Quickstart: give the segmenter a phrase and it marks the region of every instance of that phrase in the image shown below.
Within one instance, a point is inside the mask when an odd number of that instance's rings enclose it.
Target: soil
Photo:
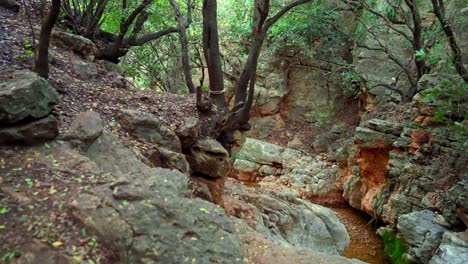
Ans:
[[[375,219],[370,218],[368,215],[355,209],[348,207],[334,207],[336,208],[331,208],[346,227],[350,236],[350,245],[345,251],[343,255],[348,258],[353,258],[373,264],[392,264],[386,256],[384,252],[384,244],[382,239],[376,234],[376,230],[379,226]]]
[[[21,254],[21,246],[35,239],[56,248],[77,260],[94,261],[94,263],[115,263],[115,256],[96,241],[95,237],[87,230],[72,220],[68,213],[68,204],[76,198],[78,194],[107,181],[99,176],[85,177],[73,177],[60,170],[62,160],[56,160],[48,154],[49,145],[34,147],[12,147],[0,146],[0,235],[2,242],[0,246],[1,257],[10,252],[15,252],[16,257]]]

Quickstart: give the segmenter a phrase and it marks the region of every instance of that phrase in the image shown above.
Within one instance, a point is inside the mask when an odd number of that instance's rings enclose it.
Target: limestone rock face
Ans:
[[[54,31],[52,34],[52,40],[56,45],[67,48],[83,56],[92,62],[97,52],[97,48],[95,44],[90,40],[82,36],[74,34],[68,32],[58,31]]]
[[[15,125],[4,128],[0,128],[0,144],[19,144],[32,145],[41,143],[48,140],[51,140],[57,137],[59,132],[57,120],[51,115],[49,116],[29,123],[23,124]]]
[[[442,235],[448,230],[435,223],[436,216],[433,212],[426,210],[414,212],[399,217],[397,227],[400,233],[406,242],[412,246],[412,250],[416,258],[423,263],[427,263],[432,256],[442,240]]]
[[[94,141],[85,154],[96,164],[103,173],[108,173],[114,179],[111,183],[99,186],[86,193],[82,193],[70,206],[73,217],[95,233],[98,239],[120,255],[120,259],[133,263],[183,263],[187,260],[195,260],[200,263],[242,263],[241,243],[224,211],[214,204],[200,200],[189,199],[188,182],[188,176],[177,171],[161,168],[151,168],[142,163],[132,151],[120,144],[116,138],[109,134],[105,133]]]
[[[465,238],[463,240],[463,234],[458,234],[451,232],[446,232],[442,237],[442,241],[435,253],[435,255],[430,259],[429,264],[443,264],[447,263],[454,264],[463,264],[468,262],[468,243],[466,238],[466,234],[464,234]]]
[[[37,119],[45,117],[50,113],[51,105],[56,103],[59,99],[59,95],[55,89],[44,79],[38,76],[37,74],[27,70],[23,70],[21,71],[16,71],[12,79],[0,83],[0,124],[10,124],[27,119]]]
[[[298,199],[289,192],[273,192],[266,194],[228,181],[225,187],[224,206],[227,213],[245,222],[250,228],[279,245],[310,249],[327,254],[336,255],[342,253],[349,243],[349,236],[344,226],[330,209]],[[232,193],[237,195],[228,195]]]
[[[193,172],[197,172],[209,177],[216,178],[222,178],[226,176],[228,171],[231,167],[231,162],[229,157],[229,153],[223,147],[219,142],[213,139],[203,139],[197,141],[190,149],[187,155],[187,160],[189,163]]]
[[[92,111],[88,111],[82,113],[74,120],[69,129],[64,136],[64,140],[68,140],[74,145],[79,145],[84,148],[86,148],[98,137],[102,134],[104,127],[104,123],[100,116],[97,112]]]
[[[234,163],[234,168],[237,174],[233,175],[238,179],[244,181],[259,181],[263,185],[285,184],[295,189],[300,197],[311,199],[329,204],[342,203],[341,195],[342,191],[341,183],[338,177],[338,167],[320,157],[314,157],[306,155],[298,150],[283,147],[255,139],[247,138],[241,148],[239,152],[234,155],[236,159]]]
[[[179,139],[176,134],[172,131],[163,126],[158,118],[151,114],[129,109],[122,109],[118,115],[117,114],[117,119],[120,124],[133,135],[140,139],[145,141],[149,143],[157,144],[161,146],[176,152],[181,152],[181,143]]]
[[[466,216],[467,204],[457,197],[462,197],[467,188],[463,183],[466,174],[463,170],[466,158],[459,147],[464,144],[455,131],[442,127],[434,127],[430,129],[406,127],[401,122],[393,122],[381,119],[372,119],[362,123],[356,130],[353,140],[353,145],[347,149],[347,161],[340,155],[340,173],[344,179],[344,198],[354,207],[376,216],[388,223],[396,223],[399,216],[424,209],[437,210],[442,212],[448,223],[455,225],[460,224]]]

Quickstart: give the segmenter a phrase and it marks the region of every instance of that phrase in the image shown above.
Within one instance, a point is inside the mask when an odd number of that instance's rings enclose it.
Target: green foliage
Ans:
[[[386,255],[390,258],[393,264],[410,264],[411,262],[403,256],[408,252],[409,248],[405,245],[404,241],[400,238],[398,238],[395,234],[391,232],[385,231],[383,234],[383,238],[385,246],[384,247],[384,251]]]
[[[9,251],[11,252],[6,252],[2,257],[2,259],[1,257],[2,262],[8,262],[14,259],[17,254],[16,251]]]
[[[23,48],[25,49],[23,54],[20,55],[20,61],[23,63],[29,60],[30,59],[35,57],[34,47],[31,43],[27,38],[24,38],[23,41]]]
[[[447,81],[440,84],[440,86],[430,89],[426,90],[421,93],[426,104],[435,107],[434,121],[447,125],[451,124],[455,121],[454,125],[459,121],[465,120],[468,118],[468,114],[462,106],[468,102],[468,84],[464,83],[460,85],[455,85],[452,83]]]
[[[322,127],[331,123],[334,119],[334,115],[335,113],[333,105],[329,103],[326,104],[328,105],[323,106],[320,111],[311,111],[306,114],[304,116],[307,122],[313,123],[316,127]]]

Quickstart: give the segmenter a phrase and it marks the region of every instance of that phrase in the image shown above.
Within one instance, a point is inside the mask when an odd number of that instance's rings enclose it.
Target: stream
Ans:
[[[373,264],[391,264],[390,260],[385,256],[383,240],[375,233],[377,228],[375,221],[372,221],[372,218],[364,213],[350,207],[336,207],[331,208],[346,227],[350,237],[350,244],[343,254],[346,258],[353,258]]]
[[[384,251],[384,242],[376,233],[379,224],[367,214],[351,207],[327,207],[335,212],[337,216],[347,229],[350,237],[350,244],[343,254],[344,257],[357,259],[372,264],[391,264],[391,262],[385,254]],[[242,181],[242,184],[250,188],[261,188],[258,182],[252,182]]]

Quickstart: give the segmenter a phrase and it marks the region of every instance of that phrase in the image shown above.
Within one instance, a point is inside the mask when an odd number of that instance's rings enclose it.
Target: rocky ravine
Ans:
[[[141,161],[149,161],[134,151],[122,145],[117,138],[105,130],[98,114],[93,112],[86,112],[78,116],[64,137],[65,144],[51,143],[47,150],[47,157],[60,163],[60,169],[68,173],[69,177],[92,175],[106,179],[102,184],[81,193],[68,206],[72,217],[97,236],[98,241],[116,253],[120,263],[283,263],[287,260],[296,263],[362,263],[356,260],[350,260],[339,256],[349,243],[348,233],[331,210],[297,198],[289,192],[274,193],[248,190],[237,182],[228,181],[224,196],[224,208],[214,204],[191,196],[189,190],[189,175],[173,169],[150,167]],[[27,246],[19,259],[18,263],[36,263],[41,259],[49,259],[51,263],[74,263],[67,255],[33,243]],[[139,136],[153,135],[152,140],[166,130],[162,127],[147,130],[149,122],[136,122],[143,117],[154,121],[154,117],[133,111],[133,115],[124,119],[135,125],[134,131],[140,131]],[[210,165],[209,157],[220,160],[215,148],[204,152],[211,154],[203,159],[194,158],[192,162],[204,162]],[[200,152],[200,145],[208,148],[212,145],[195,144]],[[218,162],[216,166],[224,166]]]

